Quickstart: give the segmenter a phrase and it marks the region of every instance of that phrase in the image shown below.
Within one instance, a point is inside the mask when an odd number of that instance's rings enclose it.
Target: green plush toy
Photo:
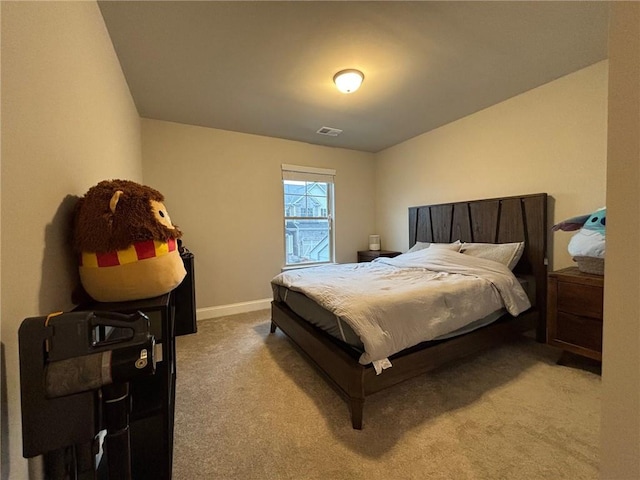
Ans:
[[[600,258],[604,258],[605,254],[606,236],[606,206],[592,213],[578,216],[565,220],[553,226],[552,230],[573,231],[578,230],[578,232],[572,237],[568,246],[569,253],[574,257],[581,256]]]

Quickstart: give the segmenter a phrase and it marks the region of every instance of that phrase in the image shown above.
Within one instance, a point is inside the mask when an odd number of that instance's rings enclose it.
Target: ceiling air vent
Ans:
[[[317,132],[319,134],[323,135],[336,137],[337,136],[343,132],[342,130],[336,128],[326,127],[322,126]]]

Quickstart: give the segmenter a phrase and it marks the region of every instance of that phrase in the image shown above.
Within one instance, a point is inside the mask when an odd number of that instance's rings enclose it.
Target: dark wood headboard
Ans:
[[[465,242],[504,243],[524,241],[525,247],[522,257],[513,271],[520,275],[531,275],[535,280],[535,308],[539,311],[540,319],[537,336],[539,341],[545,341],[546,331],[547,260],[547,193],[536,194],[412,207],[409,208],[409,246],[413,246],[417,241],[426,242],[448,243],[458,240]]]

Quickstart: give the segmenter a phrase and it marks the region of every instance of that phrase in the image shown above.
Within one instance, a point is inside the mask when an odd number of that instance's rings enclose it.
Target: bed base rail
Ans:
[[[329,383],[347,402],[350,409],[352,428],[362,430],[365,397],[409,379],[413,378],[450,362],[503,343],[525,331],[535,329],[538,319],[538,310],[532,309],[515,318],[511,317],[505,321],[499,321],[470,333],[427,346],[418,346],[391,357],[393,367],[384,371],[381,375],[376,375],[375,369],[370,365],[361,365],[354,353],[324,332],[305,321],[284,304],[274,301],[272,305],[272,315],[271,332],[275,332],[276,328],[280,328],[301,352],[318,370]]]

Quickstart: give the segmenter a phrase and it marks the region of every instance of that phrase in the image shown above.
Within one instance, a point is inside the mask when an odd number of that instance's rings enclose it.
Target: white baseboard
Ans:
[[[251,312],[270,308],[272,299],[270,298],[252,301],[218,306],[213,307],[197,308],[196,313],[196,317],[197,321],[215,318],[242,313]]]

